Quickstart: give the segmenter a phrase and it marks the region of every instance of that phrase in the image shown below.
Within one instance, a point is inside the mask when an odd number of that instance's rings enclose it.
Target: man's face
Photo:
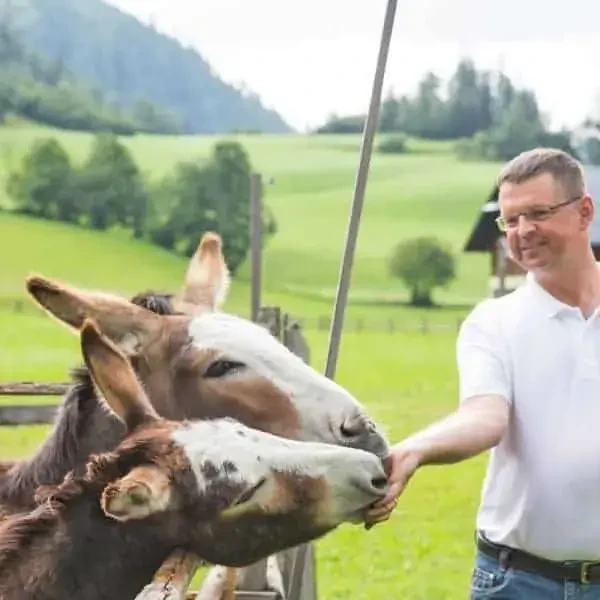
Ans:
[[[507,241],[513,258],[526,270],[542,270],[558,266],[573,246],[573,242],[585,235],[585,231],[593,215],[593,206],[590,197],[570,198],[562,185],[556,181],[551,174],[545,173],[518,184],[505,182],[501,184],[499,191],[499,204],[501,213],[507,224]],[[561,203],[567,204],[557,207]]]

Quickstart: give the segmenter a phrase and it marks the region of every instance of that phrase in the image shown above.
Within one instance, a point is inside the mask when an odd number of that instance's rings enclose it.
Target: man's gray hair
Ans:
[[[585,185],[584,172],[581,163],[569,154],[559,149],[538,147],[521,153],[505,164],[498,177],[497,182],[499,188],[504,182],[517,184],[522,183],[541,174],[548,173],[552,175],[554,179],[562,185],[568,198],[574,198],[585,194]]]

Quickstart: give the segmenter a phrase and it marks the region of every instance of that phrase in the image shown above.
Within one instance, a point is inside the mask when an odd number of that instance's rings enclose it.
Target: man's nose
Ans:
[[[523,236],[532,231],[535,230],[535,224],[533,223],[527,218],[523,215],[519,215],[518,220],[517,230],[519,235]]]

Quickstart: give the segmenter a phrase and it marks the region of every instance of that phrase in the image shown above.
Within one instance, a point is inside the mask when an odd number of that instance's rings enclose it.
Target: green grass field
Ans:
[[[458,277],[448,288],[438,293],[440,301],[458,303],[471,302],[485,293],[488,256],[463,254],[462,248],[493,183],[498,166],[490,163],[458,162],[447,144],[411,140],[408,153],[401,156],[373,155],[363,211],[352,282],[352,298],[364,300],[404,301],[407,295],[400,282],[390,278],[386,271],[386,258],[396,243],[410,236],[430,234],[439,236],[451,244],[458,257]],[[359,138],[355,136],[280,136],[238,136],[249,152],[253,167],[263,173],[266,180],[273,178],[274,184],[266,186],[265,201],[274,209],[280,232],[271,240],[264,254],[265,288],[268,292],[286,292],[331,300],[335,291],[358,161]],[[123,138],[150,181],[165,174],[180,160],[206,159],[217,138],[211,136],[179,138],[143,136]],[[53,135],[68,149],[74,163],[82,162],[90,146],[91,137],[80,133],[45,130],[33,127],[0,128],[0,148],[5,170],[17,167],[22,155],[37,137]],[[69,260],[69,248],[78,242],[63,233],[60,261]],[[122,247],[115,248],[112,241],[106,243],[106,253],[118,255]],[[248,280],[249,268],[247,263],[239,274],[242,279]],[[26,269],[44,265],[32,265],[26,254]],[[18,237],[20,227],[10,224]],[[89,260],[91,256],[84,254],[79,260]]]
[[[489,256],[467,256],[460,251],[492,184],[499,165],[456,162],[448,145],[411,141],[411,153],[396,157],[374,154],[355,261],[347,323],[362,317],[367,322],[394,322],[395,333],[345,330],[336,378],[365,404],[394,442],[456,407],[455,339],[457,322],[487,291]],[[391,521],[368,532],[353,526],[344,526],[317,543],[319,593],[323,600],[387,598],[449,600],[465,598],[473,553],[472,534],[485,456],[460,465],[425,469],[414,478]],[[79,362],[77,338],[39,311],[25,298],[23,281],[28,272],[38,272],[81,285],[130,294],[149,288],[174,290],[181,284],[187,261],[118,232],[100,233],[0,213],[0,380],[25,379],[65,380],[69,368]],[[315,328],[316,318],[331,314],[361,140],[355,137],[292,137],[242,136],[255,168],[276,181],[266,189],[266,199],[278,219],[279,231],[265,251],[263,304],[276,304],[297,316],[309,319],[306,333],[311,347],[313,367],[323,370],[329,332]],[[429,311],[405,307],[406,291],[386,274],[385,259],[396,241],[419,234],[437,234],[450,242],[458,256],[458,278],[446,289],[434,294],[443,306]],[[124,139],[145,171],[156,177],[166,172],[177,160],[207,157],[215,137],[178,138],[138,136]],[[35,137],[53,134],[66,146],[75,161],[82,160],[91,140],[88,135],[15,127],[0,129],[0,156],[5,170],[16,163]],[[47,427],[0,429],[0,458],[28,455],[46,435]],[[249,312],[248,264],[235,280],[225,309],[245,315]],[[424,333],[418,330],[424,322],[448,327]],[[15,299],[25,302],[21,313],[14,310]]]

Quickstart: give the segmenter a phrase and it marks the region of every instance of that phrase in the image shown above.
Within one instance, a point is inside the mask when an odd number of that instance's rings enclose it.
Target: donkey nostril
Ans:
[[[360,416],[356,416],[354,417],[348,418],[342,423],[340,427],[340,431],[341,435],[345,438],[353,438],[357,437],[362,434],[365,430],[365,424]]]
[[[344,438],[352,438],[357,436],[359,432],[358,432],[356,428],[350,428],[345,425],[343,425],[339,428],[341,433]]]
[[[373,487],[378,490],[384,490],[387,486],[388,482],[386,477],[378,476],[372,478],[371,482]]]

